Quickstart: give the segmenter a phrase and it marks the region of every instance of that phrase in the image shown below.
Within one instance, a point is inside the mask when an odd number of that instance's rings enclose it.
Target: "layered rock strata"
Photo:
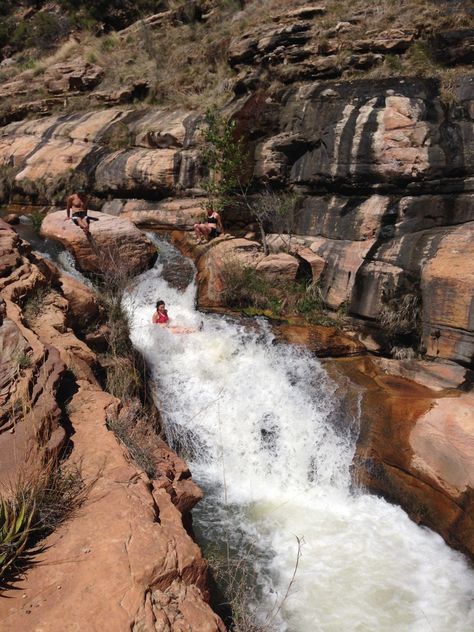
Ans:
[[[387,296],[402,301],[406,295],[414,294],[421,306],[420,348],[430,356],[471,364],[474,352],[472,297],[474,284],[473,231],[474,226],[472,120],[473,80],[467,77],[459,81],[455,104],[448,106],[442,102],[438,82],[427,79],[366,80],[304,83],[281,94],[281,102],[263,93],[246,96],[231,106],[239,131],[250,140],[249,151],[253,159],[254,187],[290,188],[298,195],[291,244],[275,235],[270,241],[273,252],[287,251],[294,256],[312,252],[313,279],[318,279],[326,303],[335,310],[342,305],[379,339],[379,324]],[[202,216],[202,197],[203,160],[198,116],[184,111],[116,109],[12,124],[1,129],[0,160],[15,170],[11,199],[15,200],[31,179],[53,189],[55,178],[65,178],[72,168],[84,174],[96,195],[116,198],[105,203],[106,213],[127,218],[140,226],[166,230],[189,230]],[[227,215],[226,226],[232,230],[251,221],[250,216],[234,211]]]

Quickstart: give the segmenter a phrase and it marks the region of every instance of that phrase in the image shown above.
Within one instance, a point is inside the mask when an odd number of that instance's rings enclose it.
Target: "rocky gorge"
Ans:
[[[131,277],[153,266],[157,250],[141,230],[163,232],[197,266],[197,304],[203,311],[225,311],[226,261],[254,270],[268,281],[316,283],[328,314],[342,314],[343,328],[274,321],[276,338],[312,349],[333,379],[362,391],[359,437],[351,471],[357,484],[402,506],[415,521],[440,533],[445,541],[471,558],[474,554],[474,412],[472,386],[474,351],[474,166],[473,161],[474,77],[464,67],[472,61],[472,30],[432,32],[428,41],[447,67],[458,69],[447,98],[441,79],[428,76],[365,77],[362,73],[406,54],[427,37],[420,27],[386,30],[364,37],[351,35],[362,19],[339,20],[322,34],[320,25],[328,8],[311,3],[291,3],[296,6],[273,13],[272,20],[232,35],[225,58],[232,73],[232,93],[221,109],[245,145],[248,194],[250,201],[269,191],[291,191],[296,203],[290,232],[281,229],[274,217],[265,223],[269,252],[264,251],[251,206],[231,205],[223,212],[226,234],[201,247],[195,244],[191,228],[202,217],[209,171],[203,127],[205,111],[186,106],[144,105],[127,93],[104,100],[101,70],[87,62],[50,69],[49,91],[62,99],[88,93],[90,106],[62,114],[47,98],[31,107],[23,100],[4,117],[0,133],[1,196],[6,212],[42,211],[42,236],[67,246],[83,272],[97,274],[106,266],[126,266]],[[98,480],[81,511],[49,537],[40,565],[32,567],[3,603],[0,619],[11,629],[65,629],[81,619],[84,629],[96,629],[96,615],[106,598],[108,613],[98,627],[113,630],[224,630],[223,624],[208,606],[207,565],[192,537],[188,514],[201,496],[185,464],[160,438],[152,445],[158,475],[153,479],[134,465],[107,427],[107,418],[127,415],[126,405],[105,390],[93,337],[87,337],[87,325],[99,319],[100,308],[91,290],[68,277],[35,252],[3,221],[0,226],[3,314],[1,324],[2,477],[7,478],[23,460],[33,437],[42,436],[42,448],[54,456],[72,439],[71,459],[83,463],[85,481]],[[66,189],[84,185],[91,194],[94,247],[66,218],[62,203]],[[12,417],[12,403],[24,387],[31,395],[33,407],[22,420]],[[41,314],[24,321],[25,298],[43,286]],[[60,399],[72,372],[77,390],[66,404]],[[393,326],[406,306],[409,332]],[[97,546],[91,534],[98,529],[111,535]],[[172,17],[161,17],[152,27],[158,29]],[[19,355],[28,357],[27,368],[19,366]],[[67,612],[72,601],[81,612]],[[21,74],[15,88],[22,93]],[[252,12],[252,1],[241,12]]]

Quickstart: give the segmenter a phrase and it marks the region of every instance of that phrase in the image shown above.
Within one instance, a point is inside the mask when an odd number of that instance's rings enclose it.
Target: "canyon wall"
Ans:
[[[78,468],[88,495],[80,508],[38,547],[30,565],[11,586],[6,586],[0,604],[0,630],[64,629],[139,630],[181,630],[185,627],[208,632],[226,629],[208,605],[207,565],[190,534],[190,511],[203,494],[193,482],[186,464],[155,435],[149,440],[156,473],[153,479],[137,466],[107,426],[123,418],[129,421],[125,404],[102,389],[96,376],[100,374],[99,356],[85,343],[86,330],[100,318],[100,306],[94,293],[35,252],[10,227],[0,220],[0,482],[5,486],[27,476],[28,467],[38,468],[43,460],[63,456],[62,467]]]
[[[233,113],[239,129],[249,141],[256,190],[270,184],[277,189],[291,187],[299,199],[294,221],[295,237],[289,249],[294,253],[307,247],[326,262],[320,281],[325,300],[332,310],[343,306],[348,313],[364,322],[376,339],[380,332],[378,324],[386,295],[400,301],[407,295],[417,295],[422,307],[421,348],[427,355],[472,365],[474,349],[472,290],[474,286],[473,124],[474,82],[471,77],[459,80],[456,103],[448,106],[442,102],[436,80],[410,79],[345,81],[290,87],[277,98],[259,92],[239,98],[233,105]],[[123,214],[140,226],[168,230],[178,228],[189,230],[202,213],[201,200],[204,171],[199,116],[188,112],[116,108],[107,110],[10,124],[0,130],[0,160],[12,170],[10,202],[20,201],[28,193],[44,204],[58,179],[83,174],[85,180],[109,214]],[[229,212],[227,224],[231,231],[252,221],[247,215]],[[129,146],[118,149],[112,146],[126,129]],[[276,234],[270,241],[275,252],[284,247]]]

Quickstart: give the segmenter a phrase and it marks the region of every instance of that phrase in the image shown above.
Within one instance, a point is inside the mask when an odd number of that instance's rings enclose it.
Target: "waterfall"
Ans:
[[[166,262],[185,262],[163,241],[156,267],[138,277],[123,302],[130,316],[133,344],[144,354],[152,374],[155,398],[162,412],[169,442],[188,460],[195,480],[206,490],[206,498],[195,512],[195,524],[202,540],[226,548],[235,556],[246,548],[256,573],[254,589],[255,618],[264,620],[266,612],[278,612],[272,622],[280,632],[382,632],[466,632],[474,629],[474,574],[463,556],[447,547],[439,535],[414,524],[400,508],[351,487],[349,468],[354,454],[358,410],[356,393],[341,402],[341,393],[317,359],[302,348],[276,344],[265,321],[236,319],[198,313],[195,308],[195,284],[191,282],[181,291],[167,283]],[[172,323],[202,329],[179,336],[150,322],[157,298],[166,302]],[[301,542],[301,557],[295,580],[286,598],[298,550],[297,537]]]

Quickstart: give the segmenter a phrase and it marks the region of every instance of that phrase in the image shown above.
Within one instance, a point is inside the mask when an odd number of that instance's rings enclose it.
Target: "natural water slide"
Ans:
[[[155,398],[162,412],[169,442],[188,459],[194,479],[206,491],[206,498],[194,514],[194,525],[202,544],[238,560],[241,556],[250,569],[250,592],[257,622],[269,616],[274,630],[293,632],[448,632],[467,632],[474,629],[474,573],[465,558],[445,544],[440,536],[413,523],[401,509],[352,485],[349,470],[355,447],[358,423],[358,394],[346,392],[331,380],[318,360],[304,349],[275,343],[269,327],[263,322],[200,314],[195,307],[195,285],[192,278],[186,288],[178,287],[172,273],[190,264],[162,241],[158,261],[154,268],[137,278],[125,301],[131,322],[133,343],[145,356],[153,377]],[[203,320],[202,331],[178,336],[150,322],[157,298],[166,301],[173,324],[195,327]],[[298,553],[298,569],[292,583]]]

